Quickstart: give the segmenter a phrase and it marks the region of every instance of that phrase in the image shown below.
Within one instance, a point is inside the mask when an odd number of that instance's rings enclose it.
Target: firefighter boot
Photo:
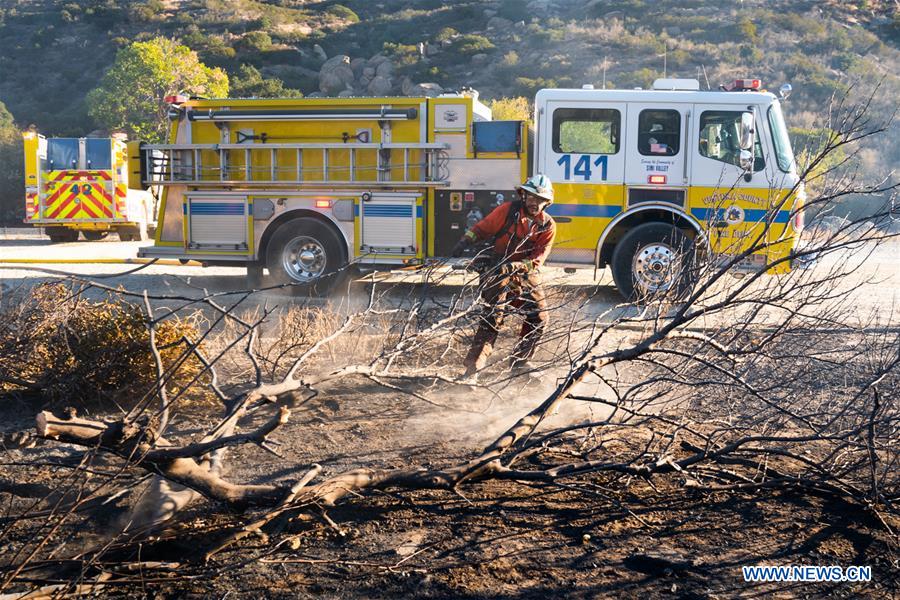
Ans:
[[[535,367],[530,360],[534,354],[537,344],[541,338],[542,328],[535,328],[527,327],[528,331],[521,337],[516,345],[510,358],[510,369],[514,377],[515,376],[535,371]],[[527,328],[523,326],[523,331]]]
[[[473,376],[485,367],[493,348],[491,343],[485,342],[478,342],[474,342],[465,359],[464,364],[466,367],[464,377],[468,378]]]

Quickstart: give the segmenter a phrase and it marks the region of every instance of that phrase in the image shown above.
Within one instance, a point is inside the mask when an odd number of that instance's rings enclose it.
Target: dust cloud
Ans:
[[[566,373],[560,369],[546,369],[540,378],[521,376],[502,384],[491,386],[494,390],[473,386],[461,386],[428,397],[441,407],[427,405],[404,421],[398,434],[403,442],[441,441],[466,447],[480,447],[492,442],[520,419],[538,406],[556,390],[559,379]],[[604,404],[565,399],[555,412],[547,417],[538,430],[544,431],[576,424],[602,420],[610,416],[612,409]],[[612,399],[612,393],[595,384],[579,384],[573,392],[577,395],[592,395]]]

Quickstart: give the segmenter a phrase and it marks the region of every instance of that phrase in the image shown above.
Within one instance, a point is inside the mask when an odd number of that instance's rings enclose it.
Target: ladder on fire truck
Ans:
[[[440,143],[233,143],[229,144],[147,144],[142,146],[144,166],[143,175],[145,182],[160,185],[255,187],[259,188],[309,186],[369,187],[376,185],[395,187],[434,187],[447,185],[449,145]]]

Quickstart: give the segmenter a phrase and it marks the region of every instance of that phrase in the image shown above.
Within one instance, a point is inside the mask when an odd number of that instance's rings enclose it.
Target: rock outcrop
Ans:
[[[317,97],[330,96],[344,97],[355,96],[387,96],[396,95],[419,96],[437,96],[444,93],[444,89],[436,83],[414,83],[407,77],[398,77],[396,67],[389,57],[382,54],[377,54],[368,59],[359,57],[353,58],[343,54],[338,54],[328,58],[323,58],[323,63],[318,73],[319,91],[313,94]],[[314,53],[321,58],[325,56],[325,52],[317,44],[314,48]],[[423,46],[423,54],[430,50]],[[438,52],[439,48],[435,47],[431,52]]]

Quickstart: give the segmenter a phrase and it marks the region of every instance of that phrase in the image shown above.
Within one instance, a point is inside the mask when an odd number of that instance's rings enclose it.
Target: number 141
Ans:
[[[607,178],[607,156],[601,156],[595,159],[592,164],[590,155],[581,155],[572,169],[572,163],[573,155],[567,154],[561,156],[557,163],[565,168],[564,179],[568,180],[572,179],[572,174],[576,177],[580,177],[585,181],[591,180],[592,174],[592,167],[600,167],[600,180],[605,181]]]

